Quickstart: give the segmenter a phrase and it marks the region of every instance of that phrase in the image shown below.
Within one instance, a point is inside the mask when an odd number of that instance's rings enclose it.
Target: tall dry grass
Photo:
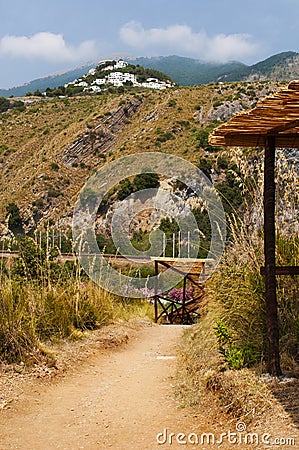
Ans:
[[[133,317],[153,318],[152,305],[145,301],[120,298],[104,290],[92,282],[81,270],[80,266],[76,263],[63,265],[56,261],[48,252],[39,248],[33,240],[28,238],[21,241],[21,256],[14,266],[7,269],[2,261],[0,280],[0,360],[8,362],[37,360],[41,357],[44,350],[44,343],[63,338],[75,339],[81,336],[84,330],[93,330],[118,319],[127,320]]]

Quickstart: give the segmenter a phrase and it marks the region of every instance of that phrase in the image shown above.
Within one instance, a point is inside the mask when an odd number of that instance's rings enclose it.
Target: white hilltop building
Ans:
[[[114,70],[126,68],[129,65],[128,62],[125,61],[121,59],[115,62],[117,63],[113,66],[108,66],[103,70]]]
[[[170,82],[168,83],[161,81],[155,78],[148,78],[145,82],[141,83],[142,87],[153,89],[164,89],[169,88],[173,86]]]
[[[137,81],[136,75],[126,72],[125,73],[115,71],[117,72],[112,72],[107,75],[106,79],[107,83],[113,84],[115,86],[123,86],[125,83],[130,82],[134,84],[132,85],[140,86],[140,85]]]
[[[100,78],[95,80],[90,84],[93,85],[98,85],[98,86],[106,84],[106,79],[104,78]]]
[[[107,85],[108,86],[121,87],[130,82],[133,86],[146,88],[151,89],[156,89],[161,90],[173,87],[173,85],[170,81],[166,82],[159,80],[156,78],[148,78],[145,82],[139,83],[137,79],[136,75],[129,72],[120,72],[119,69],[124,69],[129,66],[129,63],[121,59],[116,61],[114,65],[108,65],[101,70],[106,71],[111,71],[104,77],[95,79],[89,84],[85,79],[89,76],[95,76],[97,72],[97,68],[90,69],[87,74],[81,78],[77,79],[72,82],[65,84],[65,88],[71,85],[74,86],[84,87],[84,91],[97,92],[101,92],[103,86]],[[107,63],[105,61],[101,61],[99,65]]]

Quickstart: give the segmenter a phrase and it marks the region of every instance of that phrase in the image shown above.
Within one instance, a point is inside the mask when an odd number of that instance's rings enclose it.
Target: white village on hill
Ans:
[[[95,79],[89,82],[88,77],[91,76],[95,76],[98,72],[96,68],[90,69],[88,73],[82,77],[64,85],[66,89],[69,86],[75,86],[84,87],[84,91],[101,92],[103,87],[110,87],[108,86],[120,87],[128,85],[145,88],[162,90],[173,87],[174,84],[170,81],[166,82],[162,81],[157,78],[148,78],[143,82],[138,82],[137,77],[135,74],[129,72],[119,71],[119,69],[124,69],[129,66],[129,63],[121,59],[113,62],[113,65],[105,65],[106,61],[99,62],[99,67],[103,65],[102,71],[108,72],[107,75]]]

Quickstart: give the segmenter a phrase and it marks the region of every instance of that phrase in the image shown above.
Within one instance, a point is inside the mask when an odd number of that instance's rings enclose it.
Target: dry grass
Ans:
[[[194,326],[190,331],[185,332],[184,339],[180,349],[177,385],[177,393],[183,404],[197,406],[201,408],[210,402],[216,402],[221,410],[232,417],[241,420],[246,420],[246,424],[256,420],[272,407],[273,398],[270,391],[252,370],[244,369],[237,371],[228,369],[223,358],[219,353],[217,341],[214,331],[216,314],[214,310],[198,325]]]

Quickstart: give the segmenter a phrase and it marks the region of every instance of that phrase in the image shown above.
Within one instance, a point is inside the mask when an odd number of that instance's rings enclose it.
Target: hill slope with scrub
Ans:
[[[24,231],[28,233],[44,227],[46,223],[64,228],[69,228],[74,203],[81,188],[96,169],[121,156],[132,153],[154,151],[170,153],[186,158],[202,169],[216,184],[221,183],[226,179],[225,173],[228,168],[227,161],[221,162],[221,149],[211,149],[208,144],[207,137],[213,127],[235,114],[255,105],[259,98],[274,92],[281,85],[277,82],[258,82],[254,83],[236,83],[214,84],[189,88],[174,88],[159,92],[129,89],[121,93],[107,93],[100,95],[77,96],[69,98],[26,98],[24,107],[10,109],[0,115],[0,165],[1,169],[0,186],[0,220],[1,224],[0,235],[8,234],[8,205],[15,204],[18,208]]]

